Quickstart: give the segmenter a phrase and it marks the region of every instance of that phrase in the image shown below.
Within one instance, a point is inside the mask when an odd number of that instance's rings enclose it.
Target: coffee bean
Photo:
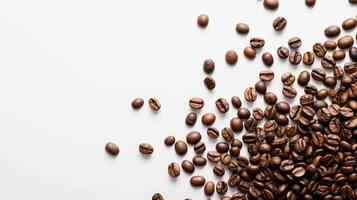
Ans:
[[[220,154],[216,151],[209,151],[207,154],[207,158],[210,162],[217,163],[221,160],[221,158]]]
[[[255,85],[255,89],[258,93],[262,94],[266,94],[265,93],[267,89],[266,83],[263,81],[259,81],[258,82],[257,81]]]
[[[209,127],[207,130],[207,135],[212,138],[218,138],[219,134],[219,133],[218,129],[217,129],[213,127]]]
[[[351,60],[357,62],[357,47],[351,47],[349,50],[349,55]]]
[[[133,100],[131,104],[132,108],[137,109],[141,108],[143,106],[144,102],[145,101],[141,98],[137,98]]]
[[[215,147],[217,151],[217,152],[222,153],[227,153],[229,151],[229,147],[228,143],[224,142],[218,142]]]
[[[276,17],[273,22],[273,28],[277,31],[281,31],[285,28],[287,24],[287,20],[284,17],[280,16],[278,17]]]
[[[344,73],[344,72],[341,66],[335,66],[334,70],[333,68],[333,73],[336,79],[341,79]]]
[[[200,133],[197,131],[191,131],[193,132],[189,132],[186,136],[186,142],[189,144],[196,144],[200,141],[202,137]]]
[[[330,56],[326,55],[322,58],[321,63],[321,64],[324,68],[329,69],[333,69],[336,65],[336,61]]]
[[[180,169],[179,165],[175,162],[173,162],[169,164],[168,167],[168,173],[171,177],[175,177],[174,178],[179,176],[180,174]]]
[[[322,57],[326,54],[327,50],[325,46],[321,43],[315,43],[313,46],[313,51],[317,57]]]
[[[190,184],[194,187],[202,187],[205,183],[206,181],[204,177],[202,176],[192,176],[190,179]]]
[[[285,114],[289,113],[290,109],[290,105],[286,102],[284,101],[280,101],[282,102],[279,102],[275,105],[277,112],[281,114]]]
[[[251,113],[250,113],[249,109],[245,108],[241,107],[243,108],[239,108],[237,112],[237,114],[240,119],[247,119],[249,118]]]
[[[305,93],[308,94],[316,95],[317,91],[317,87],[313,85],[309,84],[307,85],[306,86],[304,90]]]
[[[277,100],[277,96],[273,93],[271,92],[266,92],[264,95],[264,101],[268,104],[272,105],[276,103],[278,99]]]
[[[216,118],[216,116],[212,113],[206,113],[202,116],[201,120],[203,124],[207,126],[211,125],[215,122]]]
[[[120,151],[118,146],[115,144],[111,142],[109,142],[105,145],[105,149],[107,153],[113,156],[117,156],[118,155]]]
[[[181,167],[186,173],[193,173],[195,171],[195,167],[193,163],[192,162],[188,160],[184,160],[183,162],[182,160]]]
[[[274,76],[274,72],[271,70],[262,70],[261,72],[260,70],[259,76],[262,81],[264,81],[268,82],[272,80],[273,80]]]
[[[229,142],[233,140],[234,138],[234,133],[232,129],[227,127],[226,127],[222,129],[222,133],[221,133],[224,140],[228,141]]]
[[[325,78],[323,82],[324,85],[328,87],[332,87],[336,86],[337,83],[335,78],[331,76],[329,76]]]
[[[298,65],[301,61],[302,60],[302,56],[300,52],[292,51],[289,56],[289,62],[294,65]]]
[[[252,114],[254,119],[260,121],[258,120],[262,120],[264,117],[264,111],[262,109],[258,108],[254,108],[253,110],[253,114]]]
[[[350,30],[356,28],[357,24],[357,20],[354,18],[349,18],[345,20],[342,22],[342,28],[345,30]]]
[[[316,80],[317,81],[323,81],[325,79],[326,75],[325,71],[323,69],[319,68],[314,68],[311,73],[312,78]]]
[[[175,137],[173,136],[169,136],[167,137],[166,137],[164,141],[165,145],[170,146],[172,146],[175,142]]]
[[[157,193],[156,193],[152,196],[152,200],[164,200],[163,196],[161,194]]]
[[[197,23],[199,27],[204,28],[208,25],[209,21],[209,19],[208,15],[204,14],[200,14],[197,19]]]
[[[205,195],[206,195],[210,196],[214,194],[215,190],[215,186],[213,182],[211,181],[207,181],[204,187],[204,191]]]
[[[230,121],[230,125],[231,129],[235,132],[241,132],[243,129],[243,123],[241,119],[237,118],[232,118]]]
[[[189,106],[194,109],[200,109],[204,106],[204,102],[201,98],[197,97],[193,97],[195,98],[191,98],[189,101]]]
[[[149,104],[152,110],[156,111],[160,110],[161,106],[160,102],[155,98],[153,97],[149,99]]]
[[[277,49],[277,53],[279,57],[283,59],[287,59],[289,56],[289,50],[285,47],[281,46]]]
[[[317,0],[305,0],[305,5],[309,7],[313,7],[315,5],[316,1]]]
[[[339,60],[343,60],[345,57],[345,51],[341,50],[338,50],[334,51],[332,56],[334,60],[338,61]]]
[[[182,155],[186,154],[188,149],[187,145],[184,141],[178,140],[175,144],[175,150],[178,155]]]
[[[304,176],[305,174],[305,169],[302,167],[297,167],[292,170],[292,175],[296,178],[300,178]]]
[[[228,50],[225,55],[225,59],[228,64],[231,65],[235,65],[237,63],[238,59],[238,54],[233,50]]]
[[[357,62],[347,62],[349,63],[345,63],[344,66],[344,71],[346,71],[346,72],[351,74],[357,71]]]
[[[245,47],[243,52],[245,56],[249,59],[254,59],[256,56],[256,50],[253,48],[249,46],[247,47]]]
[[[250,43],[251,47],[256,48],[260,48],[264,46],[265,44],[265,40],[263,38],[259,37],[255,37],[250,39]]]
[[[319,99],[325,99],[328,95],[328,90],[326,89],[322,89],[318,91],[316,95],[316,98]]]
[[[292,85],[295,81],[295,76],[289,72],[285,72],[281,77],[281,80],[284,85],[288,86]]]
[[[257,97],[256,91],[255,88],[251,87],[249,87],[245,90],[244,95],[244,97],[246,101],[251,102],[255,101]]]
[[[233,96],[231,99],[231,101],[232,105],[236,108],[240,108],[242,104],[242,103],[239,97],[237,96]]]
[[[331,40],[327,40],[324,42],[324,46],[325,46],[327,50],[335,50],[337,47],[337,43],[335,41]]]
[[[208,74],[212,74],[214,72],[215,68],[215,64],[213,60],[211,59],[206,59],[203,64],[203,71]]]
[[[273,10],[277,9],[279,6],[279,0],[264,0],[263,3],[263,4],[266,9]]]
[[[296,97],[297,93],[297,92],[293,87],[289,86],[284,86],[282,92],[283,95],[288,98],[292,98]]]
[[[344,49],[349,48],[353,45],[354,41],[353,37],[349,35],[346,35],[338,39],[337,44],[340,49]]]
[[[216,176],[220,177],[224,176],[225,172],[225,169],[221,166],[216,166],[213,168],[213,172]]]
[[[154,150],[153,146],[147,143],[142,143],[139,145],[139,149],[140,153],[145,154],[152,154]]]
[[[294,167],[294,162],[291,160],[283,160],[281,163],[280,167],[279,168],[281,171],[286,172],[291,171]]]
[[[232,174],[228,180],[227,182],[230,188],[231,187],[237,187],[241,179],[239,175],[237,174]]]
[[[185,122],[187,126],[193,126],[196,122],[197,118],[197,114],[193,112],[189,112],[191,113],[188,113],[185,119]]]
[[[300,47],[302,43],[301,39],[298,37],[294,37],[288,40],[288,44],[292,49],[296,49]]]
[[[207,161],[206,158],[205,158],[202,156],[194,156],[192,160],[193,164],[196,166],[202,166],[206,165]]]
[[[341,33],[341,29],[337,26],[335,25],[331,25],[333,26],[330,26],[326,28],[325,27],[324,34],[328,37],[335,37],[339,35]]]
[[[303,63],[307,65],[312,65],[314,62],[315,58],[315,54],[313,52],[308,51],[307,53],[306,51],[303,55]]]
[[[224,113],[226,113],[229,109],[229,104],[227,100],[223,98],[218,98],[220,99],[216,100],[215,104],[219,112]]]
[[[263,63],[267,66],[269,66],[273,65],[274,61],[274,59],[272,55],[273,54],[271,54],[268,52],[264,52],[262,55],[262,59]]]
[[[216,192],[221,195],[227,194],[226,193],[228,190],[228,184],[224,181],[218,181],[216,185]]]
[[[194,152],[195,150],[196,154],[200,154],[205,153],[203,152],[207,149],[206,148],[205,144],[201,141],[197,143],[196,143],[194,147]]]
[[[248,34],[249,32],[249,28],[248,24],[244,23],[238,23],[236,26],[236,32],[240,34]]]
[[[205,78],[204,81],[204,85],[205,85],[207,89],[212,90],[216,87],[216,83],[214,79],[210,76],[209,76]]]

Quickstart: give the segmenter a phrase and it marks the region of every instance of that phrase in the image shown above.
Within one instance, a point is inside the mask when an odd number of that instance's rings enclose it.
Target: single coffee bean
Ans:
[[[118,146],[112,142],[108,142],[105,146],[105,149],[107,153],[113,156],[114,156],[118,155],[120,151]]]
[[[165,145],[170,146],[172,146],[175,142],[175,137],[173,136],[169,136],[167,137],[166,137],[164,141]]]
[[[215,68],[215,64],[213,60],[211,59],[206,59],[203,64],[203,71],[208,74],[212,74],[214,72]]]
[[[312,78],[316,80],[317,81],[323,81],[325,79],[326,75],[325,71],[323,69],[319,68],[314,68],[311,73]]]
[[[255,88],[251,87],[249,87],[245,90],[244,95],[244,97],[246,101],[251,102],[255,101],[257,97],[256,91]]]
[[[276,103],[278,99],[276,95],[274,93],[270,92],[266,92],[264,95],[264,101],[268,104],[272,105]]]
[[[271,53],[267,52],[264,52],[262,55],[262,59],[263,63],[267,66],[272,66],[274,62],[274,59]]]
[[[316,1],[317,0],[305,0],[305,5],[309,7],[313,7],[315,5]]]
[[[247,47],[245,47],[243,52],[245,56],[249,59],[254,59],[256,56],[256,50],[253,48],[249,46]]]
[[[330,37],[334,37],[338,36],[341,32],[341,30],[338,26],[334,25],[333,25],[331,26],[330,26],[326,28],[325,28],[324,32],[325,36]]]
[[[190,184],[194,187],[202,187],[205,183],[206,181],[204,177],[202,176],[192,176],[190,179]]]
[[[273,28],[277,31],[281,31],[285,28],[287,24],[287,20],[284,17],[280,16],[278,17],[276,17],[273,22]]]
[[[221,195],[227,194],[226,193],[228,190],[228,184],[224,181],[218,181],[216,185],[216,192]]]
[[[202,137],[200,133],[197,131],[191,131],[193,132],[189,132],[186,136],[186,142],[189,144],[196,144],[200,141]]]
[[[260,70],[259,76],[262,81],[268,82],[272,80],[273,80],[274,76],[274,72],[271,70],[262,70],[261,72]]]
[[[229,144],[225,142],[218,142],[215,147],[217,151],[217,152],[222,153],[227,153],[229,150]]]
[[[161,194],[157,193],[156,193],[152,196],[152,200],[164,200],[163,196]]]
[[[300,47],[302,43],[301,39],[298,37],[294,37],[288,40],[288,44],[292,49],[296,49]]]
[[[209,23],[209,19],[208,15],[204,14],[200,14],[197,19],[197,23],[199,27],[203,28],[207,27],[208,23]]]
[[[238,108],[240,108],[242,104],[242,103],[239,97],[237,96],[233,96],[231,99],[231,104],[232,102],[233,107]]]
[[[218,138],[219,134],[218,128],[217,130],[215,127],[209,127],[207,130],[207,135],[212,138]]]
[[[349,50],[349,55],[351,60],[357,62],[357,47],[351,47]]]
[[[243,129],[243,123],[241,119],[237,118],[232,118],[230,121],[230,125],[231,129],[235,132],[241,132]]]
[[[179,176],[180,174],[180,169],[179,165],[175,162],[173,162],[169,164],[168,167],[168,173],[171,177],[175,177],[174,178]]]
[[[205,85],[207,89],[212,90],[216,87],[216,83],[214,79],[210,76],[209,76],[205,78],[204,81],[204,85]]]
[[[289,62],[294,65],[298,65],[301,61],[302,60],[302,56],[300,52],[294,51],[292,51],[289,56]]]
[[[178,155],[183,155],[187,153],[188,149],[187,145],[184,141],[180,140],[176,142],[175,145],[175,150]]]
[[[324,42],[324,46],[325,46],[327,50],[335,50],[337,47],[337,43],[335,41],[331,40],[327,40]]]
[[[346,72],[351,74],[357,71],[357,62],[347,62],[349,63],[345,63],[344,66],[344,71],[346,71]]]
[[[238,54],[233,50],[228,50],[225,55],[225,59],[228,64],[231,65],[235,65],[237,63],[238,59]]]
[[[152,110],[156,111],[160,110],[161,106],[160,102],[155,98],[153,97],[149,99],[149,104]]]
[[[350,30],[356,28],[357,24],[357,20],[354,18],[349,18],[345,20],[342,22],[342,28],[345,30]]]
[[[313,46],[313,51],[317,57],[322,57],[326,54],[327,50],[325,46],[321,43],[315,43]]]
[[[343,60],[345,57],[345,51],[341,50],[337,50],[333,52],[332,56],[334,60],[338,61],[339,60]]]
[[[181,168],[187,173],[193,173],[195,171],[195,167],[193,163],[191,161],[187,160],[183,160],[181,164]]]
[[[193,112],[189,112],[191,113],[188,113],[186,117],[185,122],[187,126],[192,126],[196,123],[197,119],[197,114]]]
[[[325,78],[323,82],[323,84],[327,87],[332,87],[336,86],[337,82],[335,78],[336,77],[329,76]]]
[[[273,10],[277,9],[279,6],[279,0],[264,0],[263,3],[263,4],[266,9]]]
[[[224,167],[220,166],[216,166],[213,168],[213,172],[216,176],[220,177],[224,176],[225,172],[225,171]]]
[[[210,196],[214,194],[215,190],[215,184],[211,181],[207,181],[204,187],[204,191],[205,195],[206,195]]]
[[[141,108],[143,106],[144,102],[145,101],[141,98],[137,98],[133,100],[131,104],[132,108],[137,109]]]
[[[290,160],[283,160],[281,163],[280,167],[279,168],[281,171],[286,172],[291,171],[294,167],[294,161]]]
[[[200,141],[201,142],[196,143],[194,147],[194,152],[195,150],[196,154],[200,154],[204,153],[205,149],[206,151],[206,147],[204,143],[205,142]]]
[[[317,92],[316,97],[318,99],[325,99],[328,95],[328,90],[326,89],[321,89]]]
[[[262,109],[258,108],[254,108],[253,110],[253,114],[252,114],[254,119],[260,121],[258,120],[262,120],[264,117],[264,111]]]
[[[238,23],[236,26],[236,32],[240,34],[248,34],[249,32],[249,28],[248,24],[244,23]]]
[[[289,56],[289,51],[286,47],[280,46],[277,50],[277,54],[279,57],[283,59],[287,59]]]
[[[154,150],[153,146],[147,143],[142,143],[139,145],[139,149],[140,153],[145,154],[152,154]]]
[[[321,64],[324,68],[328,69],[332,69],[336,66],[336,62],[331,56],[325,55],[321,60]]]
[[[224,98],[218,98],[220,99],[216,100],[215,104],[219,112],[224,113],[226,113],[229,109],[229,105],[228,101]]]
[[[237,112],[237,114],[240,119],[247,119],[249,118],[251,113],[250,113],[249,109],[245,108],[241,107],[243,108],[239,108]]]
[[[315,58],[315,54],[313,52],[307,51],[309,52],[305,52],[303,55],[303,63],[306,65],[312,65],[314,62]]]
[[[304,92],[307,94],[309,94],[316,95],[317,91],[317,87],[311,84],[309,84],[305,86]]]
[[[189,101],[189,106],[194,109],[200,109],[204,106],[204,102],[201,98],[197,97],[193,97],[195,98],[191,98]]]
[[[297,92],[293,87],[289,86],[284,86],[282,92],[283,95],[288,98],[292,98],[296,97],[297,93]]]
[[[233,140],[234,138],[234,133],[232,129],[227,127],[226,127],[222,129],[222,133],[221,133],[224,140],[228,141],[229,142]]]
[[[288,86],[292,85],[295,81],[295,76],[289,72],[286,72],[282,74],[281,79],[281,80],[284,85]]]
[[[305,169],[302,167],[297,167],[292,170],[292,175],[296,178],[300,178],[304,176],[305,174]]]
[[[277,112],[281,114],[285,114],[289,113],[290,109],[290,105],[286,102],[285,101],[281,101],[279,102],[275,105]]]
[[[267,89],[266,83],[263,81],[259,81],[258,82],[257,81],[255,85],[255,89],[258,93],[262,94],[266,94],[265,93]]]
[[[196,166],[202,166],[206,165],[207,161],[207,159],[202,156],[194,156],[192,160],[193,164]]]
[[[353,37],[349,35],[346,35],[338,39],[337,44],[340,49],[345,49],[349,48],[353,45],[354,41]]]
[[[221,160],[221,155],[216,151],[209,151],[207,154],[207,158],[210,162],[217,163]]]
[[[344,73],[343,68],[340,66],[335,66],[334,70],[333,68],[333,73],[336,79],[341,79]]]
[[[202,123],[203,124],[207,126],[211,125],[215,122],[216,118],[216,116],[212,113],[205,113],[202,117],[201,119]]]
[[[260,48],[264,46],[265,44],[265,40],[263,38],[259,37],[255,37],[250,39],[250,43],[251,47],[256,48]]]

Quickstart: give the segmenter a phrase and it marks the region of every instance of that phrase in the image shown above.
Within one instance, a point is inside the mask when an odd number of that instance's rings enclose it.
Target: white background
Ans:
[[[213,102],[221,96],[229,99],[233,94],[242,97],[244,89],[258,81],[258,71],[265,69],[260,58],[262,51],[271,51],[276,59],[273,68],[276,72],[275,82],[270,84],[268,90],[277,92],[282,100],[280,76],[283,72],[290,71],[296,72],[309,68],[301,64],[297,68],[276,57],[276,48],[282,45],[287,46],[287,40],[294,36],[301,36],[303,43],[300,52],[310,50],[314,42],[325,40],[323,30],[326,26],[334,24],[340,25],[345,18],[354,17],[357,12],[356,7],[349,4],[347,0],[319,0],[313,9],[306,8],[303,0],[281,0],[279,9],[274,12],[265,10],[261,1],[253,0],[100,0],[63,0],[59,1],[39,0],[0,0],[0,200],[51,200],[76,199],[97,200],[131,199],[140,200],[151,199],[152,193],[159,192],[167,199],[206,198],[201,189],[193,189],[189,184],[189,176],[183,172],[176,180],[167,175],[167,165],[172,161],[180,162],[184,159],[191,159],[194,154],[191,146],[186,157],[178,157],[172,148],[164,147],[163,138],[171,134],[182,140],[190,129],[185,126],[184,119],[189,110],[188,98],[198,96],[205,99],[205,107],[199,114],[212,111],[218,115],[216,127],[220,129],[228,125],[229,119],[236,115],[233,109],[225,115],[218,114]],[[202,82],[205,76],[202,70],[202,63],[205,58],[213,58],[217,65],[213,75],[217,82],[217,88],[212,92],[207,91]],[[260,36],[266,38],[266,44],[255,60],[251,62],[244,58],[242,52],[252,36]],[[134,97],[143,97],[146,101],[151,96],[158,97],[163,107],[158,113],[151,112],[146,103],[140,111],[132,111],[130,104]],[[276,33],[272,27],[272,20],[279,15],[287,17],[288,25],[282,33]],[[239,63],[233,67],[224,62],[224,52],[234,48],[239,54]],[[106,154],[104,147],[109,140],[117,143],[121,150],[120,155],[114,159]],[[148,157],[138,154],[138,145],[142,142],[150,142],[155,148],[154,154]],[[203,30],[196,26],[196,17],[201,13],[207,13],[211,19],[208,27]],[[249,23],[251,31],[247,36],[236,35],[235,26],[239,21]],[[208,164],[205,168],[197,168],[195,174],[205,175],[208,180],[218,181],[212,174],[212,165]],[[192,130],[201,131],[208,149],[212,149],[215,141],[209,140],[201,123],[197,123]],[[251,107],[264,105],[260,97]]]

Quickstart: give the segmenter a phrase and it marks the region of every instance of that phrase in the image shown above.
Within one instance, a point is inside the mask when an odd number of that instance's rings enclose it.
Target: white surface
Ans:
[[[262,51],[271,51],[276,59],[272,69],[276,70],[275,82],[269,85],[269,90],[276,91],[282,100],[280,75],[286,71],[300,71],[308,67],[301,65],[294,67],[276,57],[276,48],[281,45],[287,46],[287,39],[298,35],[304,40],[300,52],[310,50],[314,41],[324,41],[323,28],[333,24],[339,25],[344,18],[356,16],[356,6],[352,6],[345,0],[318,1],[313,10],[306,7],[303,0],[281,0],[279,10],[272,12],[264,9],[261,1],[249,0],[228,0],[224,1],[206,0],[104,0],[65,0],[59,1],[37,0],[0,0],[0,6],[0,199],[13,200],[46,200],[79,199],[94,200],[135,199],[140,200],[151,199],[152,193],[159,192],[167,199],[205,198],[201,189],[193,189],[189,184],[189,175],[183,173],[175,180],[167,175],[167,165],[172,161],[191,159],[193,152],[191,146],[188,154],[182,158],[176,155],[173,148],[166,148],[162,139],[171,134],[182,140],[189,130],[184,123],[185,115],[189,112],[188,99],[195,96],[204,97],[206,104],[200,115],[205,112],[214,112],[219,115],[216,127],[222,129],[236,113],[232,108],[226,116],[218,114],[213,102],[220,97],[242,96],[245,88],[254,84],[258,79],[258,72],[265,68],[260,60],[261,51],[253,63],[244,58],[242,51],[249,42],[250,37],[259,36],[266,38],[266,44]],[[205,58],[213,58],[216,63],[216,70],[213,75],[217,82],[216,90],[211,93],[206,90],[202,82],[203,78],[202,63]],[[162,109],[156,114],[150,111],[147,102],[140,111],[133,111],[130,106],[131,100],[140,96],[146,99],[154,95],[161,101]],[[271,25],[274,18],[280,15],[285,16],[289,22],[283,33],[276,33]],[[232,67],[225,64],[224,53],[229,49],[236,49],[240,56],[238,64]],[[104,146],[107,141],[112,141],[120,145],[121,153],[114,159],[105,153]],[[150,142],[155,148],[154,154],[148,158],[141,156],[137,149],[140,142]],[[196,17],[201,13],[207,13],[211,19],[209,25],[204,31],[196,26]],[[238,36],[234,30],[237,22],[249,23],[251,31],[248,36]],[[204,168],[197,168],[195,174],[203,174],[210,180],[217,180],[212,174],[211,165]],[[213,149],[213,141],[208,140],[203,126],[198,122],[193,129],[201,131],[208,148]],[[263,106],[261,97],[253,106]]]

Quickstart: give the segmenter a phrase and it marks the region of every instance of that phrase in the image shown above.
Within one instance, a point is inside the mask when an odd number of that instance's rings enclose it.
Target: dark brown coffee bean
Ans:
[[[294,65],[298,65],[301,61],[302,60],[302,56],[300,52],[294,51],[292,51],[289,56],[289,62]]]
[[[249,59],[254,59],[256,56],[256,50],[253,48],[249,46],[247,47],[245,47],[243,52],[245,56]]]
[[[306,87],[304,88],[304,92],[307,94],[309,94],[316,95],[317,91],[317,87],[311,84],[310,84],[306,85]]]
[[[319,99],[325,99],[328,95],[328,90],[326,89],[322,89],[318,91],[316,95],[316,98]]]
[[[259,76],[262,81],[264,81],[268,82],[272,80],[273,80],[274,76],[274,72],[271,70],[262,70],[261,72],[260,70]]]
[[[213,127],[209,127],[207,130],[207,135],[212,138],[218,138],[219,134],[219,133],[218,129],[217,129]]]
[[[202,117],[201,119],[202,123],[203,124],[207,126],[211,125],[215,122],[216,118],[216,116],[212,113],[205,113]]]
[[[280,46],[277,50],[277,54],[279,57],[283,59],[287,59],[289,56],[289,51],[286,47]]]
[[[282,74],[281,79],[281,80],[284,85],[288,86],[292,85],[295,81],[295,76],[289,72],[286,72]]]
[[[309,52],[305,52],[303,55],[303,63],[306,65],[312,65],[314,62],[315,58],[315,54],[313,52],[307,51]]]
[[[216,192],[221,195],[227,194],[226,193],[228,190],[228,184],[224,181],[218,181],[216,185]]]
[[[278,17],[276,17],[273,22],[273,28],[277,31],[281,31],[285,28],[287,24],[287,20],[284,17],[280,16]]]
[[[278,99],[276,95],[274,93],[270,92],[266,92],[264,95],[264,101],[268,104],[272,105],[276,103]]]
[[[160,110],[161,106],[160,102],[155,98],[153,97],[149,99],[149,106],[150,106],[152,110],[156,111]]]
[[[262,120],[264,117],[264,111],[262,109],[258,108],[254,108],[253,110],[253,114],[252,114],[254,119],[260,121],[258,120]]]
[[[222,164],[226,165],[226,166],[230,164],[232,160],[232,156],[230,154],[226,153],[226,154],[221,155],[221,160]]]
[[[208,25],[209,21],[209,19],[208,15],[204,14],[200,14],[197,19],[197,24],[199,27],[204,28]]]
[[[244,95],[244,97],[246,101],[251,102],[255,101],[257,97],[256,91],[255,88],[251,87],[249,87],[245,90]]]
[[[140,153],[145,154],[152,154],[154,150],[153,146],[147,143],[142,143],[139,145],[139,149]]]
[[[168,174],[172,177],[178,177],[180,174],[180,169],[179,165],[175,162],[173,162],[169,164],[168,167]]]
[[[161,194],[157,193],[156,193],[152,196],[152,200],[164,200],[163,196]]]
[[[294,162],[291,160],[283,160],[281,163],[280,167],[279,168],[281,171],[286,172],[291,171],[294,167]]]
[[[343,60],[345,57],[345,51],[341,50],[338,50],[334,51],[332,56],[334,60],[338,61],[339,60]]]
[[[213,172],[216,176],[220,177],[224,176],[225,172],[225,169],[221,166],[216,166],[213,168]]]
[[[233,50],[228,50],[225,55],[225,59],[228,64],[231,65],[235,65],[237,63],[238,59],[238,54]]]
[[[319,68],[314,68],[311,73],[312,78],[316,80],[317,81],[323,81],[325,79],[326,75],[325,71],[323,69]]]
[[[194,156],[192,160],[193,164],[196,166],[202,166],[206,165],[207,161],[207,159],[202,156]]]
[[[351,60],[357,62],[357,47],[351,47],[349,50],[349,56]]]
[[[241,179],[239,175],[237,174],[232,174],[228,180],[227,182],[230,187],[237,187]]]
[[[328,69],[332,69],[336,66],[336,62],[331,56],[327,56],[327,55],[323,57],[321,61],[321,65],[325,68]]]
[[[337,79],[341,79],[344,73],[343,68],[340,66],[335,66],[335,68],[333,70],[334,77]]]
[[[338,26],[334,25],[327,27],[324,31],[325,35],[328,37],[334,37],[338,36],[341,32],[341,30]]]
[[[356,28],[357,24],[357,20],[354,18],[349,18],[345,20],[342,22],[342,28],[345,30],[350,30]]]
[[[184,160],[183,162],[182,160],[181,167],[185,172],[189,173],[193,173],[195,171],[195,167],[193,163],[192,162],[188,160]]]
[[[316,1],[317,0],[305,0],[305,5],[309,7],[313,7],[315,5]]]
[[[132,108],[137,109],[141,108],[143,106],[144,102],[145,101],[141,98],[137,98],[133,100],[131,104]]]
[[[325,78],[323,82],[324,85],[328,87],[332,87],[336,86],[337,82],[335,78],[331,76],[329,76]]]
[[[214,79],[212,78],[214,77],[209,76],[205,78],[204,81],[204,85],[205,85],[207,89],[212,90],[216,87],[216,83]]]
[[[185,119],[185,121],[186,125],[191,126],[193,126],[196,122],[197,118],[197,114],[193,112],[189,112],[191,113],[188,113]]]
[[[351,74],[357,71],[357,62],[349,62],[344,64],[344,69],[346,72]]]
[[[324,42],[324,46],[325,46],[327,50],[335,50],[337,47],[337,43],[335,41],[331,40],[327,40]]]
[[[229,104],[227,100],[223,98],[218,98],[220,99],[216,100],[215,104],[219,112],[224,113],[226,113],[229,109]]]
[[[321,43],[315,43],[313,46],[313,51],[317,57],[322,57],[326,54],[327,50],[325,46]]]
[[[265,44],[265,40],[263,38],[257,37],[252,38],[250,39],[250,43],[251,47],[256,48],[260,48],[264,46]]]
[[[214,194],[215,190],[215,184],[211,181],[207,181],[204,187],[204,191],[205,195],[206,195],[210,196]]]
[[[167,137],[166,137],[164,141],[165,145],[170,146],[174,144],[175,142],[175,137],[173,136],[169,136]]]
[[[239,108],[237,112],[238,117],[241,119],[247,119],[249,118],[251,113],[250,113],[249,109],[242,107],[243,108]]]
[[[203,71],[208,74],[210,74],[214,72],[215,68],[215,64],[213,60],[211,59],[206,59],[203,64]]]
[[[223,128],[221,133],[223,138],[225,138],[223,139],[229,142],[233,140],[234,138],[234,133],[232,129],[227,127],[226,127],[224,128]]]
[[[197,97],[193,97],[195,98],[191,98],[189,101],[189,106],[194,109],[200,109],[204,106],[204,102],[201,98]]]
[[[235,132],[241,132],[243,129],[243,123],[241,119],[237,118],[232,118],[230,121],[230,125],[231,129]]]
[[[201,142],[196,143],[194,147],[194,152],[195,150],[196,154],[200,154],[204,153],[205,149],[206,151],[206,147],[204,143],[205,142],[200,141]]]
[[[281,101],[279,102],[275,105],[277,112],[281,114],[285,114],[289,113],[290,109],[290,105],[286,102],[285,101]]]
[[[273,10],[277,9],[279,6],[279,0],[264,0],[263,3],[263,4],[266,9]]]
[[[216,151],[209,151],[207,154],[207,158],[210,162],[217,163],[221,160],[221,158],[220,154]]]
[[[267,52],[264,52],[262,55],[262,59],[263,63],[267,66],[272,66],[274,62],[274,59],[271,53]]]
[[[305,174],[305,169],[302,167],[297,167],[292,170],[292,175],[296,178],[300,178],[304,176]]]
[[[186,154],[188,149],[187,144],[183,141],[180,140],[176,142],[175,145],[175,150],[178,155],[182,155]]]
[[[191,131],[193,132],[189,132],[186,136],[186,142],[189,144],[196,144],[200,141],[202,137],[200,133],[197,131]]]
[[[349,35],[346,35],[338,39],[337,44],[340,49],[344,49],[349,48],[353,45],[354,41],[353,37]]]
[[[236,32],[240,34],[248,34],[249,32],[249,28],[248,24],[244,23],[238,23],[236,26]]]
[[[239,97],[237,96],[233,96],[231,99],[231,101],[232,105],[236,108],[240,108],[242,104],[242,103]]]
[[[215,147],[217,151],[217,152],[222,153],[227,153],[229,151],[229,147],[228,143],[224,142],[218,142]]]
[[[255,89],[258,93],[262,94],[266,94],[265,93],[267,89],[266,83],[263,81],[259,81],[258,82],[257,81],[255,85]]]
[[[112,142],[108,142],[105,146],[105,149],[107,153],[113,156],[117,156],[118,155],[120,151],[118,146]]]
[[[301,39],[298,37],[294,37],[288,40],[288,44],[292,49],[296,49],[300,47],[302,43]]]

